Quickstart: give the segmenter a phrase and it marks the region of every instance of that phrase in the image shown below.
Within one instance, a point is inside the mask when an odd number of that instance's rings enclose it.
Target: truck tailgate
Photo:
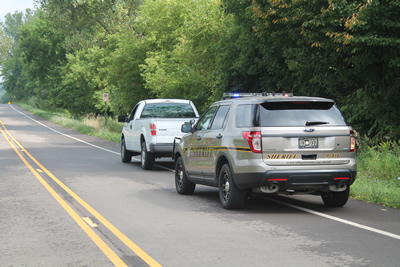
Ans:
[[[181,132],[181,128],[182,124],[195,118],[164,118],[160,119],[153,119],[152,121],[155,125],[151,127],[155,127],[156,133],[155,137],[156,143],[173,143],[175,137],[182,137],[183,133]]]

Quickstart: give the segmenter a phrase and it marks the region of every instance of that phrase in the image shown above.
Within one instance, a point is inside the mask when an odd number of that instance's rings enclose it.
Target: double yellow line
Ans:
[[[84,201],[50,172],[33,157],[9,132],[1,120],[0,121],[1,126],[0,130],[5,138],[20,158],[35,176],[57,201],[68,213],[93,241],[113,263],[116,266],[127,266],[120,258],[93,230],[68,204],[65,200],[60,197],[56,192],[27,161],[14,144],[15,143],[33,162],[55,182],[62,188],[99,221],[106,227],[128,247],[137,255],[150,266],[161,266],[145,252],[115,227],[100,214]]]

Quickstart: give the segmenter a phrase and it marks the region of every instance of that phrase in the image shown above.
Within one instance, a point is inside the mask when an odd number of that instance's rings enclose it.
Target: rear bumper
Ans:
[[[154,144],[150,143],[149,146],[149,152],[157,155],[160,157],[171,157],[172,155],[173,147],[173,143],[168,143]]]
[[[308,189],[318,189],[341,183],[344,183],[349,186],[349,185],[353,184],[356,178],[356,171],[348,169],[329,169],[325,170],[271,170],[264,173],[242,173],[234,175],[235,184],[241,189],[247,189],[271,185],[272,184],[278,184],[281,191],[289,189],[295,190]]]

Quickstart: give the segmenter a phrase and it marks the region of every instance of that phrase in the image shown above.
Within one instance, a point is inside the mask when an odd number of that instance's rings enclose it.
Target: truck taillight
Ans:
[[[262,149],[261,134],[261,132],[257,131],[251,131],[249,132],[243,132],[243,138],[245,138],[247,140],[252,151],[252,152],[257,153],[261,153]]]
[[[156,124],[152,123],[150,123],[150,131],[152,136],[155,136],[156,134]]]
[[[350,130],[350,152],[355,152],[356,148],[356,140],[354,132],[354,130]]]

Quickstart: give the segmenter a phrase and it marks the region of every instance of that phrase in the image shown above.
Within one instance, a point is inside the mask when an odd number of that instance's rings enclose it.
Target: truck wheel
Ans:
[[[121,159],[123,163],[129,163],[131,162],[132,154],[131,152],[126,149],[125,139],[122,139],[121,142]]]
[[[226,209],[238,209],[243,207],[245,200],[246,192],[238,189],[234,183],[232,173],[228,164],[222,166],[219,177],[219,193],[220,199],[222,206]]]
[[[193,183],[188,180],[186,174],[182,158],[180,157],[179,157],[176,162],[175,167],[175,180],[176,190],[179,194],[184,195],[188,195],[193,194],[196,184]]]
[[[349,197],[349,187],[347,187],[345,191],[341,192],[331,192],[325,193],[322,195],[321,196],[325,206],[330,207],[340,207],[344,206],[347,202]]]
[[[141,165],[144,170],[150,170],[153,168],[155,160],[154,155],[153,155],[147,151],[146,145],[146,141],[142,141],[141,146]]]

